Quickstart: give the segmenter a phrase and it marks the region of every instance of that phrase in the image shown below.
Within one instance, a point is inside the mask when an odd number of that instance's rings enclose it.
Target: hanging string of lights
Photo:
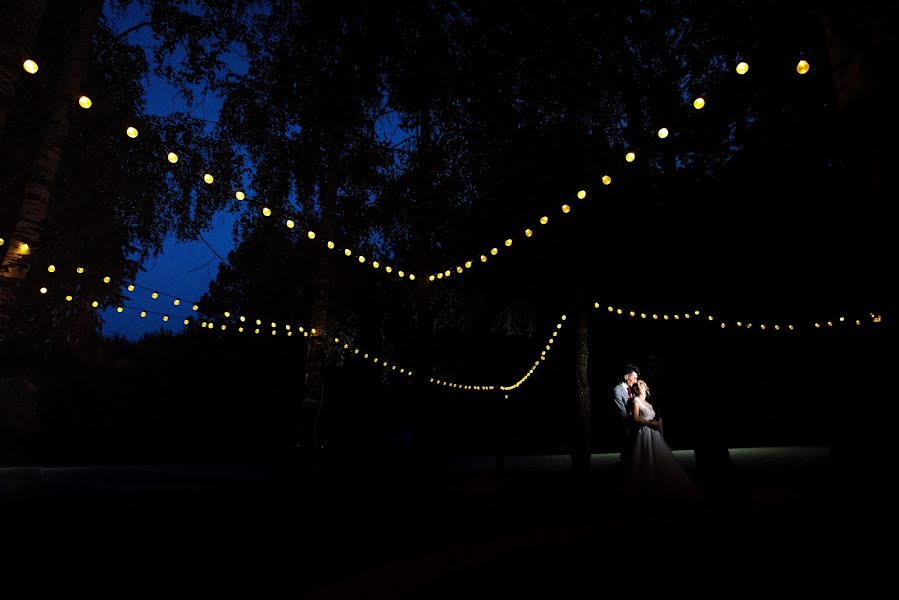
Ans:
[[[516,383],[506,386],[499,386],[502,391],[510,391],[519,387],[532,376],[537,369],[546,358],[548,352],[552,349],[555,339],[567,318],[564,313],[560,318],[560,322],[557,323],[553,331],[539,357],[524,375]]]
[[[498,256],[501,248],[511,248],[515,240],[515,236],[508,236],[499,244],[493,245],[474,258],[462,261],[427,276],[427,282],[433,282],[448,279],[455,274],[462,274],[479,263],[486,263],[492,257]],[[361,265],[367,264],[374,269],[381,269],[381,261],[368,259],[362,254],[347,245],[342,247],[344,255],[350,258],[354,256],[356,261]],[[409,281],[415,281],[416,275],[407,269],[385,265],[381,272]],[[811,67],[805,59],[800,59],[794,69],[800,76],[808,74]],[[23,69],[32,76],[38,72],[39,67],[33,59],[28,59],[23,64]],[[734,67],[738,76],[745,76],[749,70],[748,63],[742,60]],[[295,229],[298,221],[296,215],[284,214],[284,222],[288,228]],[[84,109],[89,109],[94,104],[88,96],[79,96],[78,105]],[[692,105],[697,110],[702,110],[707,102],[705,97],[699,96],[693,100]],[[136,139],[139,133],[136,127],[129,125],[124,132],[130,139]],[[655,134],[661,139],[666,139],[670,134],[668,127],[660,127]],[[625,161],[632,164],[637,158],[635,150],[628,150],[625,155]],[[339,245],[330,240],[318,240],[329,250],[335,250]],[[167,160],[174,165],[180,160],[176,152],[172,151],[167,154]],[[207,171],[202,177],[205,184],[212,185],[216,178]],[[311,240],[316,240],[316,233],[312,227],[306,227],[306,236]],[[603,185],[608,186],[613,182],[611,176],[607,174],[599,178]],[[247,200],[245,192],[241,190],[235,190],[235,198],[240,201]],[[272,214],[272,209],[263,203],[262,215],[269,218]],[[526,227],[523,232],[525,240],[534,236],[534,230]],[[542,227],[549,223],[549,216],[545,214],[537,220]],[[562,214],[569,214],[572,206],[565,202],[561,206]],[[582,188],[576,195],[579,200],[585,199],[588,191]],[[0,245],[5,241],[0,237]]]
[[[374,364],[382,366],[383,368],[403,374],[410,378],[412,377],[413,373],[412,371],[395,363],[391,364],[388,360],[382,359],[351,344],[346,340],[342,340],[338,336],[333,339],[333,344],[336,348],[344,350],[346,355],[360,358],[360,359],[368,361],[370,358]]]
[[[858,326],[881,323],[883,315],[872,312],[861,318],[851,319],[844,316],[837,316],[827,320],[815,321],[806,321],[799,319],[787,319],[781,322],[772,322],[741,320],[724,320],[712,314],[705,314],[698,310],[675,313],[638,310],[608,305],[605,311],[614,316],[625,318],[656,321],[686,321],[703,322],[713,324],[722,330],[729,327],[749,330],[783,332],[798,332],[802,330],[824,329],[844,325],[853,325]],[[594,302],[594,309],[600,309],[600,302]]]

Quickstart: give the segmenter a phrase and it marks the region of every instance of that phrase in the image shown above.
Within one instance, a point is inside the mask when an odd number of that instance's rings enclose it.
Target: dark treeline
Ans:
[[[612,450],[608,396],[625,362],[636,362],[650,382],[673,447],[857,443],[842,417],[861,372],[879,372],[884,360],[873,349],[890,331],[870,318],[891,306],[886,283],[886,220],[879,217],[891,188],[881,173],[895,152],[890,70],[877,67],[896,46],[890,9],[778,2],[563,4],[509,6],[491,2],[249,2],[237,4],[142,2],[159,45],[149,50],[133,46],[99,18],[84,71],[98,108],[71,114],[46,219],[26,274],[3,283],[16,302],[2,304],[10,380],[35,382],[36,416],[25,460],[76,461],[262,460],[315,446],[331,453],[440,449],[446,452],[566,453],[585,447]],[[202,300],[197,320],[214,322],[217,329],[148,336],[136,343],[102,338],[97,313],[81,304],[52,303],[34,292],[46,279],[47,261],[85,262],[89,270],[129,280],[169,235],[195,240],[218,209],[240,212],[235,247]],[[10,197],[23,198],[53,92],[17,75],[3,136],[3,187]],[[151,68],[190,95],[215,92],[225,102],[214,128],[184,115],[144,116],[143,76]],[[534,364],[562,313],[568,318],[539,370],[508,396],[429,385],[430,378],[473,384],[512,385]],[[59,18],[64,5],[50,2],[29,49],[49,47],[48,36],[73,35]],[[129,299],[127,290],[94,281],[75,295],[112,307]],[[698,319],[663,322],[607,313],[607,304],[650,314],[702,312]],[[267,335],[269,320],[317,329],[310,338]],[[238,314],[266,319],[261,335],[233,333]],[[735,330],[736,320],[801,328],[798,333]],[[17,222],[15,206],[3,204],[1,237],[12,241]],[[141,129],[141,155],[121,132],[132,121]],[[413,379],[361,357],[365,353],[413,371]],[[586,345],[578,345],[574,326],[587,306]],[[816,331],[810,325],[842,316],[852,324]],[[184,149],[176,169],[159,159],[171,148]],[[387,264],[416,274],[414,283],[383,272]],[[582,397],[591,399],[589,417],[576,407]],[[795,72],[800,58],[812,65],[808,75]],[[215,173],[215,186],[200,183],[206,169]],[[234,200],[233,190],[246,189],[250,202]],[[742,59],[751,66],[743,77],[733,70]],[[287,214],[298,218],[296,231],[283,226]],[[447,270],[452,276],[430,283],[427,276]],[[106,12],[129,8],[129,2],[112,2]],[[338,246],[330,253],[317,242],[333,239]],[[847,68],[850,54],[866,68]]]

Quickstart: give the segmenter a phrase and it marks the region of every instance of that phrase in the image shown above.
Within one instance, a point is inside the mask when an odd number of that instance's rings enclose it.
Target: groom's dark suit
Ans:
[[[613,398],[615,407],[621,422],[617,428],[619,431],[619,441],[622,463],[626,460],[633,446],[633,440],[632,438],[635,427],[633,417],[633,402],[632,395],[626,383],[622,382],[613,389]]]

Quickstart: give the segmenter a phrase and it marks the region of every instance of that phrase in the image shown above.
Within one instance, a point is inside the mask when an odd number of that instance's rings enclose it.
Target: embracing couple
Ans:
[[[649,499],[664,499],[687,500],[698,498],[699,492],[675,459],[662,434],[662,422],[649,401],[650,391],[648,384],[641,378],[637,367],[630,364],[625,366],[622,381],[613,390],[615,407],[621,421],[619,429],[620,437],[621,460],[624,471],[625,492]]]

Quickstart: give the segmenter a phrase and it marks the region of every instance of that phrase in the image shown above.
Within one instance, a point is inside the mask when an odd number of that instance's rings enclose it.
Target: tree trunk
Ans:
[[[46,6],[45,0],[20,0],[16,2],[6,3],[4,19],[0,23],[0,133],[5,128],[9,113],[14,103],[16,84],[23,71],[23,62],[27,59],[38,59],[34,53],[35,40]]]
[[[589,473],[591,454],[591,422],[590,394],[588,374],[589,338],[589,311],[583,284],[578,295],[576,314],[572,317],[576,319],[575,348],[576,401],[574,415],[574,440],[572,456],[572,464],[576,475],[585,476]]]
[[[430,285],[427,277],[431,272],[431,234],[433,227],[433,191],[431,187],[431,150],[430,145],[432,130],[430,109],[421,110],[418,145],[418,168],[416,174],[415,187],[418,204],[416,214],[415,231],[417,283],[416,288],[416,345],[418,349],[416,361],[413,388],[417,408],[416,441],[420,489],[426,502],[430,500],[431,486],[434,466],[433,455],[435,448],[435,422],[432,402],[426,400],[434,390],[429,384],[428,361],[433,359],[431,348],[432,317],[430,307]]]
[[[328,338],[328,318],[329,298],[332,275],[332,255],[326,252],[319,252],[313,283],[313,291],[314,295],[311,308],[310,326],[315,333],[310,332],[305,368],[304,388],[300,420],[300,446],[299,451],[302,458],[302,466],[307,482],[314,482],[313,475],[317,467],[318,446],[317,431],[317,421],[321,407],[323,391],[323,379],[322,374],[325,348]],[[330,152],[327,178],[321,190],[320,197],[324,218],[320,235],[324,235],[326,239],[331,239],[333,231],[333,216],[336,208],[338,187],[337,152]]]
[[[892,64],[897,51],[896,27],[899,23],[899,10],[891,3],[861,5],[845,2],[830,2],[821,16],[831,69],[836,103],[840,118],[840,137],[843,157],[853,184],[850,201],[854,209],[844,216],[855,220],[845,229],[857,231],[843,254],[847,272],[858,273],[859,267],[874,276],[864,278],[864,296],[870,305],[863,310],[881,310],[895,305],[895,295],[891,290],[890,278],[877,275],[891,271],[892,220],[883,217],[895,198],[894,171],[899,155],[895,141],[899,130],[899,121],[895,109],[897,77]],[[829,408],[831,427],[831,463],[837,472],[862,480],[879,471],[881,455],[877,442],[865,428],[847,421],[846,407],[834,399]],[[850,372],[890,372],[889,354],[872,347],[873,341],[850,353],[841,370],[848,385],[852,385]]]
[[[10,322],[19,287],[26,276],[31,265],[31,251],[22,251],[23,243],[33,249],[39,244],[43,226],[48,214],[52,191],[61,160],[62,147],[71,130],[71,112],[76,105],[91,38],[99,20],[103,4],[103,0],[91,0],[84,4],[79,22],[75,30],[66,60],[66,66],[52,102],[52,106],[38,146],[38,151],[27,182],[18,220],[10,238],[1,248],[5,250],[0,271],[0,343],[4,343],[9,336]]]

